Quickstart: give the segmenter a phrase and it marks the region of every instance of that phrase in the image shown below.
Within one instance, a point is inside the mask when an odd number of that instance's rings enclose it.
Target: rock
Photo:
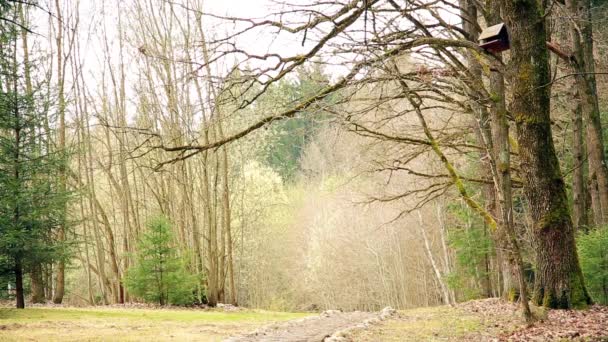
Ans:
[[[380,320],[384,320],[391,317],[395,316],[397,313],[398,312],[394,309],[390,307],[384,307],[386,308],[382,309],[379,316]]]
[[[329,317],[333,315],[341,313],[341,311],[337,310],[327,310],[323,312],[322,311],[321,316],[325,317]]]

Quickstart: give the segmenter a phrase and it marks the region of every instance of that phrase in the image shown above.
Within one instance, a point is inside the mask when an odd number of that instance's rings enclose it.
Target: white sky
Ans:
[[[103,27],[109,36],[110,54],[114,64],[118,62],[118,37],[117,22],[118,14],[121,13],[123,18],[129,15],[126,9],[132,8],[136,0],[60,0],[66,19],[65,27],[71,27],[69,9],[79,8],[80,15],[79,32],[81,51],[81,59],[85,64],[85,79],[93,95],[98,95],[101,73],[104,64]],[[307,51],[312,47],[311,39],[302,47],[303,34],[291,34],[284,31],[277,35],[278,28],[264,28],[239,37],[236,43],[240,48],[249,52],[262,55],[271,52],[277,53],[283,56],[295,55]],[[138,0],[152,4],[161,4],[167,1],[186,4],[203,1],[203,11],[218,15],[247,18],[270,19],[279,20],[269,16],[286,8],[272,0]],[[244,25],[203,17],[203,24],[208,31],[207,38],[211,39],[213,34],[223,36]],[[42,49],[55,41],[49,38],[48,15],[42,11],[36,11],[37,18],[34,18],[34,30],[42,35],[36,38]],[[333,66],[325,70],[334,77],[345,73],[349,66]],[[347,65],[353,61],[349,54],[338,57],[330,57],[332,63]],[[40,0],[40,6],[47,9],[52,13],[56,12],[54,4],[55,0]],[[138,56],[137,46],[127,46],[132,58]],[[136,81],[131,77],[137,77],[136,70],[126,68],[131,81]],[[310,3],[310,0],[286,0],[297,3]],[[299,18],[292,16],[291,20],[307,21],[309,18]],[[225,61],[224,66],[232,66],[235,61]],[[127,64],[131,63],[128,51],[125,60]],[[124,24],[125,30],[134,28]],[[315,33],[308,33],[310,38]]]

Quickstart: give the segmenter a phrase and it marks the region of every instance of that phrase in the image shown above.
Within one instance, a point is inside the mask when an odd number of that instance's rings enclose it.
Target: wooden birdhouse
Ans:
[[[482,31],[479,37],[479,46],[489,52],[496,53],[508,50],[510,46],[508,34],[506,25],[504,23],[500,23],[486,28]]]

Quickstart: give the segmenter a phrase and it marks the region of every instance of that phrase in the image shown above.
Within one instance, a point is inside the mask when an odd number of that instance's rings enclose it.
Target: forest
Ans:
[[[525,340],[537,332],[547,340],[608,338],[608,115],[608,3],[603,0],[127,0],[0,0],[0,307],[0,338],[53,340],[47,332],[28,337],[23,321],[47,311],[72,320],[83,307],[100,315],[157,308],[160,321],[165,309],[244,319],[241,330],[217,333],[216,339],[243,333],[233,341],[264,341],[246,333],[268,322],[283,321],[311,335],[304,340],[276,334],[276,341],[398,341],[417,332],[392,330],[399,321],[403,328],[409,314],[444,318],[458,311],[473,315],[499,307],[528,332],[486,332],[507,340]],[[333,322],[314,328],[314,313]],[[401,338],[381,339],[374,328]],[[350,338],[333,333],[348,326]],[[364,331],[349,328],[366,320]],[[583,322],[573,328],[559,320]],[[412,340],[433,340],[420,335]]]

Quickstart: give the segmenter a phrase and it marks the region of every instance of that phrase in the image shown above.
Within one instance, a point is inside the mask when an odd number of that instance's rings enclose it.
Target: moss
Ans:
[[[529,62],[527,63],[522,63],[519,67],[517,76],[521,82],[525,84],[529,84],[534,70],[533,66]]]
[[[502,97],[498,94],[494,92],[490,93],[490,100],[496,103],[500,102]]]
[[[519,298],[520,294],[519,291],[515,287],[511,287],[507,292],[507,300],[510,302],[516,302]]]
[[[507,151],[500,151],[498,160],[496,161],[499,172],[504,172],[509,171],[510,167],[509,156],[509,152]]]
[[[514,138],[511,136],[509,136],[509,144],[511,148],[511,150],[515,153],[519,153],[519,145],[515,138]]]
[[[572,272],[570,282],[570,288],[571,292],[570,299],[570,304],[569,308],[582,309],[586,308],[589,304],[593,304],[592,303],[591,299],[586,289],[582,275],[578,272]]]
[[[569,287],[561,291],[561,293],[556,293],[553,289],[548,291],[543,288],[536,290],[533,296],[532,300],[534,304],[541,305],[544,307],[554,309],[585,309],[591,302],[590,298],[586,290],[582,276],[580,273],[572,272],[569,281]]]
[[[544,288],[537,288],[539,289],[535,289],[531,299],[534,304],[538,306],[542,306],[543,302],[544,294]]]
[[[534,116],[530,115],[526,112],[522,113],[516,113],[518,112],[514,113],[514,117],[517,124],[534,125],[538,125],[549,124],[549,123],[548,119],[543,118],[539,116]]]
[[[537,229],[540,230],[549,229],[549,228],[558,226],[564,223],[569,217],[569,210],[567,206],[563,204],[558,204],[547,213],[542,216],[538,222]]]
[[[560,302],[557,297],[553,291],[545,291],[542,303],[542,306],[549,308],[559,308]]]

